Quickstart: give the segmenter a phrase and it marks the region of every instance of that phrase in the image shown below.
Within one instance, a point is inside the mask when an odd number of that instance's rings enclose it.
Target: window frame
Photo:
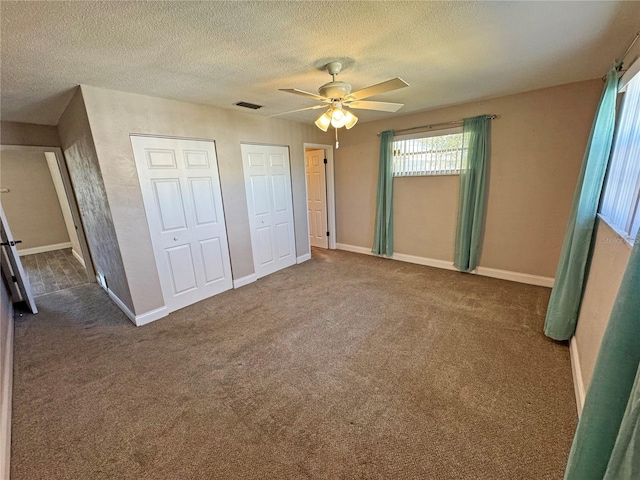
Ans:
[[[609,183],[613,162],[616,158],[616,150],[618,133],[621,119],[625,109],[626,93],[622,99],[618,114],[618,120],[610,154],[606,177],[604,182],[601,200],[598,210],[598,217],[603,221],[623,239],[630,245],[633,246],[635,239],[633,232],[640,227],[640,175],[635,179],[635,183],[631,184],[631,204],[628,211],[627,216],[624,220],[626,224],[620,224],[612,219],[607,213],[612,213],[617,216],[617,213],[613,207],[618,206],[621,190],[616,191],[616,196],[611,197],[611,206],[604,201],[609,199],[608,194],[609,188],[616,188],[609,186]],[[625,92],[632,81],[634,82],[634,87],[639,90],[636,94],[640,96],[640,60],[636,60],[626,73],[633,72],[632,75],[624,75],[620,83],[619,93]],[[640,142],[640,127],[633,131],[636,142]],[[634,126],[633,121],[630,125]],[[636,190],[634,194],[632,190]]]
[[[446,128],[424,131],[394,136],[393,142],[407,140],[418,139],[422,139],[463,133],[463,127],[460,125]],[[394,154],[392,159],[394,166],[392,173],[394,179],[396,178],[435,177],[458,176],[460,175],[460,167],[454,173],[443,173],[397,174],[395,170],[395,156]],[[462,136],[462,142],[463,156],[464,154],[464,140]],[[394,150],[392,145],[392,147],[392,153]]]

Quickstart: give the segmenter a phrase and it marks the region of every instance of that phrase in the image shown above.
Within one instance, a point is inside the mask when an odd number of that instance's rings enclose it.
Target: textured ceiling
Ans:
[[[640,2],[175,2],[1,2],[1,111],[3,120],[56,125],[75,85],[82,84],[234,109],[233,103],[240,100],[265,105],[256,115],[268,115],[313,105],[313,100],[279,92],[278,88],[299,88],[313,92],[331,77],[315,68],[335,58],[346,59],[349,66],[337,79],[351,83],[355,90],[399,75],[412,86],[371,99],[406,103],[397,114],[358,111],[361,122],[446,105],[599,77],[626,46],[640,26]],[[283,116],[292,120],[312,122],[318,114],[317,110]]]

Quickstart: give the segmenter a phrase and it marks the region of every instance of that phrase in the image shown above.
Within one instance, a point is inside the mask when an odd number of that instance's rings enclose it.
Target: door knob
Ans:
[[[22,242],[22,240],[17,240],[15,241],[11,241],[0,243],[1,246],[14,246],[17,244],[23,243]]]

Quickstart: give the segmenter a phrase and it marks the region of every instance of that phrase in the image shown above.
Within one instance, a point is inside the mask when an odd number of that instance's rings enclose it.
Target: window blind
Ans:
[[[459,174],[463,153],[463,136],[461,128],[447,129],[447,133],[440,132],[427,136],[423,133],[416,135],[401,137],[393,141],[393,170],[394,176],[414,176]]]
[[[640,210],[639,206],[640,196],[640,74],[637,74],[627,85],[611,155],[610,165],[601,208],[601,215],[613,226],[629,237],[636,238],[640,224]]]

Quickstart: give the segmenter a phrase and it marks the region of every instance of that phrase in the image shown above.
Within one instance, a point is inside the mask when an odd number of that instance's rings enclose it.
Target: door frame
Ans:
[[[305,156],[303,161],[305,172],[305,188],[306,196],[305,200],[308,201],[309,189],[307,181],[306,153],[307,149],[324,150],[327,161],[326,168],[326,195],[327,221],[327,227],[330,233],[328,244],[329,249],[337,249],[336,228],[335,197],[334,158],[333,145],[325,144],[309,143],[305,142],[303,145],[303,152]],[[307,207],[307,231],[309,231],[309,223],[310,221]],[[311,246],[309,234],[307,235],[309,246],[309,252],[311,252]]]
[[[46,152],[55,154],[57,166],[62,180],[65,196],[69,206],[74,224],[77,227],[76,232],[80,245],[82,258],[83,258],[89,282],[96,282],[96,274],[90,249],[87,239],[81,214],[78,206],[73,185],[61,147],[47,146],[13,145],[7,145],[1,144],[0,151],[21,151],[40,152],[44,155]],[[56,188],[56,193],[59,193]]]

